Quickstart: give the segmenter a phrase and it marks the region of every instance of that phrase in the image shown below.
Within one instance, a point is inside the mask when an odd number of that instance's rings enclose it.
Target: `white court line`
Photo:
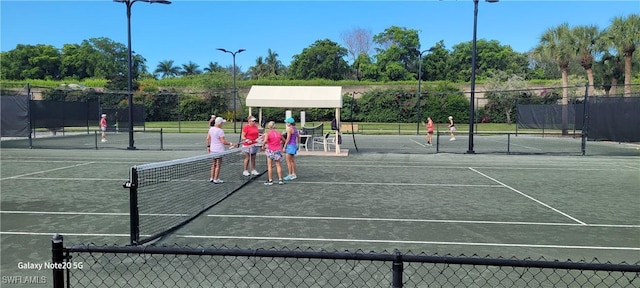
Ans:
[[[238,236],[219,236],[213,235],[209,236],[201,235],[180,235],[175,238],[202,239],[228,239],[251,240],[266,240],[289,241],[304,241],[327,242],[346,242],[369,243],[383,243],[406,244],[452,245],[473,246],[513,247],[535,248],[576,249],[603,250],[619,250],[640,251],[640,247],[626,247],[604,246],[582,246],[560,245],[528,244],[498,243],[462,242],[428,241],[394,240],[364,239],[348,239],[326,238],[302,238],[280,237],[260,237]],[[17,235],[40,236],[52,236],[58,234],[65,236],[108,237],[130,237],[130,234],[111,234],[89,233],[62,233],[38,232],[6,231],[8,232],[0,232],[0,235]],[[142,237],[148,237],[151,235],[139,235]]]
[[[527,244],[497,243],[463,242],[428,241],[394,240],[364,239],[354,239],[308,238],[271,237],[254,237],[232,236],[210,236],[188,235],[175,236],[181,238],[208,239],[229,239],[252,240],[266,240],[289,241],[306,241],[329,242],[347,242],[370,243],[383,243],[406,244],[418,244],[441,245],[483,246],[508,247],[541,248],[579,249],[602,250],[621,250],[640,251],[640,247],[626,247],[604,246],[583,246],[561,245]]]
[[[622,165],[622,167],[627,168],[629,168],[635,170],[640,170],[640,168],[638,167],[634,167],[626,165]]]
[[[426,147],[426,145],[419,142],[413,139],[411,139],[409,140],[423,147]]]
[[[4,178],[0,179],[1,180],[13,179],[21,177],[39,174],[55,171],[64,169],[73,168],[86,165],[96,163],[94,162],[84,162],[86,163],[82,163],[74,165],[56,168],[47,170],[34,172],[20,175]]]
[[[579,220],[555,208],[551,207],[551,206],[528,195],[499,181],[471,167],[469,167],[469,169],[495,182],[521,195],[530,199],[550,209],[583,225],[587,226],[589,225],[584,222]]]
[[[40,177],[22,177],[19,179],[24,180],[37,180],[58,181],[76,181],[74,182],[83,181],[127,181],[130,179],[124,179],[126,178],[120,179],[96,178],[60,178]]]
[[[113,234],[91,233],[64,233],[56,232],[58,233],[44,232],[33,232],[11,231],[0,231],[0,235],[17,235],[40,236],[52,236],[58,234],[65,236],[75,236],[98,237],[130,237],[130,234]],[[151,235],[139,235],[142,237],[148,237]]]
[[[434,183],[382,183],[360,182],[326,182],[318,181],[320,182],[302,181],[297,181],[296,179],[296,183],[307,184],[312,184],[333,185],[362,185],[385,186],[427,186],[450,187],[481,187],[490,188],[503,187],[502,185],[486,184],[456,184]]]
[[[46,211],[0,211],[0,214],[24,214],[47,215],[81,215],[94,216],[129,216],[129,213],[120,213],[98,212],[77,212],[55,211],[50,211],[52,212]],[[140,216],[150,216],[173,217],[182,217],[191,216],[188,214],[171,214],[165,213],[167,214],[153,213],[141,213]]]
[[[206,217],[233,218],[253,218],[274,219],[289,220],[293,219],[306,220],[320,220],[324,221],[328,220],[345,221],[367,221],[390,222],[413,222],[436,223],[459,224],[484,224],[507,225],[527,225],[550,226],[585,226],[585,225],[574,223],[560,223],[509,221],[488,221],[466,220],[427,219],[413,219],[381,218],[349,217],[311,216],[295,216],[273,215],[241,215],[219,214],[210,214]],[[0,211],[0,214],[45,215],[98,216],[129,216],[129,213],[90,212],[45,211]],[[621,228],[640,228],[640,225],[622,224],[587,224],[588,227]],[[178,217],[185,217],[191,215],[185,214],[172,214],[142,213],[141,216]]]
[[[209,217],[230,218],[253,218],[276,219],[289,220],[293,219],[308,220],[324,220],[351,221],[368,221],[391,222],[414,222],[437,223],[470,224],[486,224],[509,225],[527,225],[550,226],[578,226],[582,227],[586,225],[575,223],[550,223],[545,222],[497,221],[458,220],[447,220],[441,219],[437,220],[433,219],[406,219],[384,218],[373,218],[351,217],[335,217],[313,216],[288,216],[266,215],[237,215],[211,214],[205,216]],[[587,224],[587,226],[592,227],[621,228],[640,228],[640,225],[632,225],[600,224]]]

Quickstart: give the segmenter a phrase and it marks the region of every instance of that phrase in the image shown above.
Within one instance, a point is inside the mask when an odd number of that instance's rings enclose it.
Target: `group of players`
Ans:
[[[428,146],[432,146],[432,137],[434,130],[434,123],[431,117],[428,117],[425,125],[427,129],[427,144]],[[452,115],[448,117],[449,122],[449,126],[448,124],[449,129],[450,137],[449,141],[454,141],[456,140],[454,131],[455,132],[456,130]]]
[[[243,165],[244,169],[242,173],[245,176],[257,175],[260,173],[256,171],[256,156],[260,148],[263,149],[267,156],[267,169],[268,180],[263,184],[268,185],[274,185],[272,165],[275,164],[278,180],[278,184],[283,185],[284,181],[288,181],[296,179],[296,167],[295,156],[299,148],[300,138],[300,131],[296,128],[295,121],[292,117],[288,117],[284,120],[286,127],[285,133],[280,133],[276,128],[275,122],[271,121],[266,124],[267,131],[262,135],[260,135],[256,117],[248,116],[248,124],[243,127],[240,138],[240,143],[233,143],[226,140],[222,125],[227,121],[222,118],[212,115],[209,121],[210,127],[206,138],[207,150],[210,153],[217,153],[224,152],[227,145],[234,147],[242,145],[242,151],[245,156]],[[214,158],[212,162],[210,180],[213,184],[220,184],[225,182],[219,178],[222,161],[222,158]],[[288,175],[283,177],[281,162],[284,155],[288,171]]]

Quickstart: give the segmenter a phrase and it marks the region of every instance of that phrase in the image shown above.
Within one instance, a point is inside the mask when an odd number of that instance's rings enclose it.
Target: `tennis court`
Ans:
[[[501,257],[591,260],[637,263],[640,255],[640,157],[530,155],[517,155],[434,153],[424,145],[424,136],[362,136],[357,139],[360,152],[356,152],[350,137],[345,137],[343,148],[351,150],[348,157],[298,156],[298,178],[284,185],[265,186],[266,175],[262,175],[190,223],[157,242],[190,245],[223,245],[249,248],[296,247],[335,250],[391,251],[395,250],[443,254],[487,255]],[[131,166],[199,155],[203,151],[102,150],[2,149],[1,184],[2,275],[51,276],[49,270],[19,269],[20,262],[44,263],[51,260],[51,237],[56,233],[62,234],[67,245],[76,243],[129,244],[129,194],[121,185],[128,179]],[[466,141],[461,136],[453,145],[465,146]],[[190,197],[187,185],[183,195],[175,199]]]

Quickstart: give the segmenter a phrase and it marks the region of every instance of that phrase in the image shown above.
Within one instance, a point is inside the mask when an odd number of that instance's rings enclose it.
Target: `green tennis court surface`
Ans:
[[[337,250],[391,251],[395,250],[444,254],[486,255],[502,257],[590,260],[637,263],[640,256],[640,157],[520,155],[433,153],[424,144],[424,136],[379,136],[357,139],[361,152],[356,152],[346,136],[344,148],[350,149],[349,157],[298,156],[298,178],[284,185],[264,186],[265,174],[182,228],[159,241],[194,246],[223,245],[247,248],[294,247]],[[4,275],[50,276],[51,272],[19,269],[18,262],[42,263],[51,261],[51,236],[56,233],[64,234],[66,246],[76,243],[129,244],[129,190],[122,188],[133,165],[200,155],[203,151],[129,151],[122,149],[99,150],[5,149],[1,150],[1,267]],[[450,145],[465,146],[466,140],[461,137]],[[176,202],[186,196],[176,195]]]

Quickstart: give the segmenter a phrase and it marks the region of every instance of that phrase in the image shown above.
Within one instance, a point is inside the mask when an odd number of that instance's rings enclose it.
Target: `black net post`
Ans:
[[[65,267],[63,261],[64,263],[63,242],[63,236],[59,234],[55,234],[52,238],[52,261],[53,267],[52,271],[53,275],[53,288],[64,288],[64,271],[63,267]]]
[[[163,148],[163,128],[160,128],[160,149],[161,151],[165,150]]]
[[[583,121],[582,125],[581,142],[581,151],[583,157],[586,153],[586,145],[588,125],[588,96],[589,98],[588,91],[589,85],[587,82],[585,85],[585,95],[583,103]]]
[[[392,264],[392,288],[399,288],[403,287],[403,268],[402,255],[397,249],[395,252],[395,258]]]
[[[139,232],[139,222],[138,199],[138,193],[137,189],[138,185],[138,173],[136,167],[131,168],[130,180],[123,184],[123,188],[130,190],[129,196],[130,200],[130,245],[134,246],[138,245],[140,237]]]

